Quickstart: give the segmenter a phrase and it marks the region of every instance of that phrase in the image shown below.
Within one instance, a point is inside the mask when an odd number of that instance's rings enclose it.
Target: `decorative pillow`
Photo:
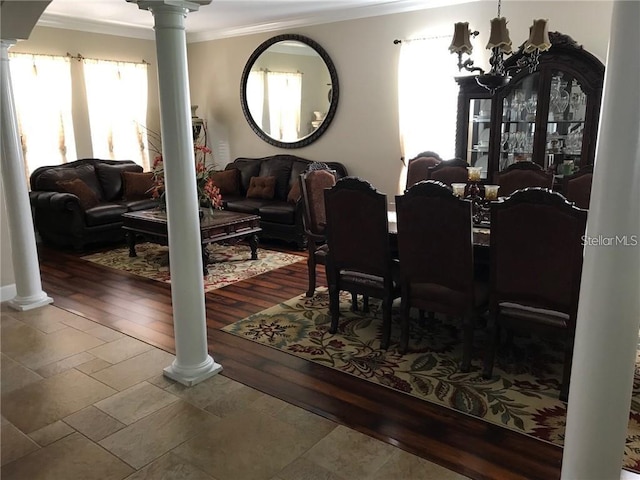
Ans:
[[[99,199],[97,195],[83,180],[78,178],[74,179],[56,182],[59,191],[76,195],[82,208],[85,210],[89,209],[95,206],[99,203]]]
[[[251,177],[249,188],[246,196],[247,198],[270,199],[274,198],[276,178],[275,176],[268,176],[264,177]]]
[[[240,171],[236,168],[217,172],[214,172],[211,176],[215,184],[220,190],[221,195],[240,195]]]
[[[295,181],[288,194],[287,198],[287,202],[296,204],[301,197],[300,181]]]
[[[145,199],[147,198],[151,198],[152,194],[151,190],[154,184],[154,176],[152,172],[137,173],[135,172],[122,172],[123,186],[123,199],[128,201]]]

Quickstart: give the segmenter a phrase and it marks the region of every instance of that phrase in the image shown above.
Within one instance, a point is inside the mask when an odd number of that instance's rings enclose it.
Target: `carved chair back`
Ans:
[[[437,165],[443,161],[441,159],[437,153],[426,151],[428,152],[423,152],[414,158],[410,159],[407,165],[407,172],[406,189],[409,189],[413,185],[420,181],[428,179],[428,169]]]

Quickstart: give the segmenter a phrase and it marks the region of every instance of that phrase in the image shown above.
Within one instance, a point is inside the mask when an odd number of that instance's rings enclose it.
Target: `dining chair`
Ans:
[[[553,183],[553,175],[544,171],[542,167],[536,163],[529,161],[520,161],[512,164],[496,174],[495,183],[500,186],[499,192],[500,196],[508,196],[518,190],[530,187],[539,187],[552,189]]]
[[[440,181],[449,186],[453,183],[466,183],[468,180],[468,169],[469,165],[465,160],[458,158],[454,158],[454,159],[443,161],[437,165],[428,169],[428,179]]]
[[[563,190],[564,195],[569,201],[574,203],[578,207],[584,209],[589,209],[593,174],[593,166],[589,165],[580,169],[578,172],[563,178]]]
[[[323,163],[313,162],[305,172],[301,173],[299,177],[301,197],[303,204],[303,226],[307,241],[308,288],[306,294],[307,298],[313,296],[316,288],[316,264],[326,265],[327,248],[325,231],[326,225],[324,198],[324,189],[332,187],[336,182],[336,172]]]
[[[443,161],[436,152],[426,151],[421,153],[409,160],[407,166],[407,172],[406,189],[409,189],[413,185],[420,181],[428,179],[428,169],[437,165]]]
[[[491,205],[491,229],[490,250],[491,260],[489,308],[493,332],[486,353],[483,375],[489,379],[492,375],[494,359],[502,327],[510,332],[543,333],[564,340],[564,365],[560,390],[560,399],[567,401],[577,314],[583,254],[583,236],[585,231],[587,212],[572,205],[559,193],[540,188],[528,188],[516,192],[502,202],[496,202]]]
[[[398,261],[392,259],[388,226],[387,196],[377,190],[367,181],[354,177],[342,177],[332,188],[325,190],[326,232],[329,251],[326,268],[329,289],[331,322],[330,333],[334,333],[338,330],[339,316],[339,291],[345,291],[381,299],[383,316],[381,347],[387,349],[390,342],[392,300],[400,296],[400,287],[398,279]]]
[[[472,202],[455,196],[449,187],[441,182],[429,180],[414,185],[403,195],[396,196],[397,228],[399,259],[401,267],[401,313],[402,325],[400,345],[400,352],[405,353],[408,349],[410,326],[410,307],[425,311],[440,313],[452,317],[461,318],[463,346],[461,368],[464,373],[470,370],[475,319],[486,310],[488,301],[488,285],[474,280],[474,260],[472,234]]]

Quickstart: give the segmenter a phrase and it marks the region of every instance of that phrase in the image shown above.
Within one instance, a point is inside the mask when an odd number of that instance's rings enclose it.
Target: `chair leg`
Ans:
[[[308,257],[307,261],[308,267],[308,289],[306,293],[306,297],[312,297],[315,291],[316,285],[316,262],[314,253],[312,248],[313,242],[309,241]]]
[[[367,295],[363,295],[363,313],[369,313],[369,296]]]
[[[471,314],[463,317],[463,348],[461,365],[460,370],[463,372],[470,372],[473,344],[473,337],[475,325],[475,316]]]
[[[497,322],[497,319],[493,318],[492,330],[490,336],[489,344],[485,353],[483,373],[483,377],[487,379],[492,377],[493,366],[500,335],[500,328]]]
[[[568,402],[569,386],[571,373],[574,342],[574,337],[575,333],[570,333],[566,341],[565,350],[565,356],[564,361],[562,381],[559,398],[561,401]]]
[[[399,352],[403,355],[407,352],[408,348],[409,336],[409,324],[410,304],[409,299],[403,296],[401,300],[401,335],[399,348]],[[422,314],[423,312],[421,309],[420,311]]]
[[[390,342],[391,324],[391,316],[392,300],[390,295],[384,297],[382,302],[383,316],[383,326],[381,346],[382,349],[387,350],[389,346]]]
[[[351,305],[351,311],[355,312],[358,311],[358,298],[357,294],[352,292],[351,296],[352,300]]]
[[[331,319],[331,325],[329,331],[331,334],[335,334],[337,332],[339,320],[339,291],[338,287],[334,284],[329,284],[329,308]]]

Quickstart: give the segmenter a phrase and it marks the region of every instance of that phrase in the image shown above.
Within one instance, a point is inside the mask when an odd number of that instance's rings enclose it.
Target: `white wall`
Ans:
[[[489,20],[496,15],[496,2],[483,2],[300,28],[213,41],[188,44],[188,53],[192,103],[199,105],[198,114],[207,121],[210,135],[214,140],[214,155],[222,165],[239,156],[256,157],[279,153],[290,153],[314,160],[343,162],[351,174],[368,179],[380,190],[390,195],[396,194],[402,168],[398,126],[397,99],[397,68],[400,46],[393,44],[393,40],[452,32],[454,21],[469,21],[471,26],[482,32],[474,42],[476,63],[488,70],[486,44],[489,32]],[[340,84],[340,100],[335,118],[323,136],[312,145],[294,150],[279,149],[264,142],[251,130],[242,113],[240,102],[240,79],[245,63],[255,48],[268,38],[283,33],[295,33],[307,36],[319,43],[328,53],[336,67]],[[506,17],[514,45],[520,45],[528,36],[528,29],[534,18],[549,18],[550,30],[568,34],[602,61],[606,59],[612,2],[511,1],[502,3],[502,15]],[[458,57],[451,55],[451,62],[455,63]]]

